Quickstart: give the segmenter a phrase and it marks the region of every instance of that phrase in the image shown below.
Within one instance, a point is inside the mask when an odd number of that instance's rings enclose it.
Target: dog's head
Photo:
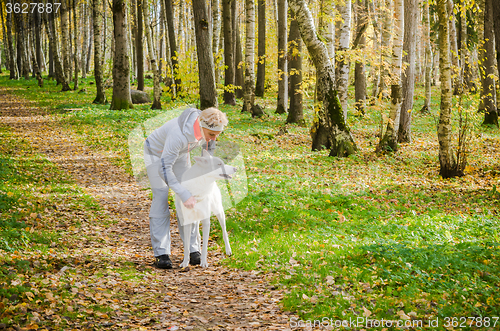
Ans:
[[[230,166],[226,165],[220,158],[211,156],[206,150],[203,150],[201,157],[194,157],[197,166],[199,166],[202,170],[204,175],[210,175],[215,177],[215,179],[231,179],[233,174],[237,171],[237,168]]]

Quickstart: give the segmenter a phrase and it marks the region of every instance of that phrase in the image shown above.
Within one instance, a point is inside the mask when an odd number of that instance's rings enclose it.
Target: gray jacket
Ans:
[[[169,121],[149,135],[145,142],[149,147],[149,153],[160,158],[161,165],[160,168],[160,174],[170,188],[177,194],[178,194],[183,202],[187,201],[191,197],[191,193],[179,183],[179,178],[176,177],[173,171],[174,166],[181,167],[186,169],[190,167],[189,152],[198,146],[201,145],[212,154],[215,148],[215,141],[210,141],[207,148],[207,142],[203,139],[198,141],[195,137],[194,129],[194,125],[201,112],[200,110],[193,108],[187,108],[180,116]]]

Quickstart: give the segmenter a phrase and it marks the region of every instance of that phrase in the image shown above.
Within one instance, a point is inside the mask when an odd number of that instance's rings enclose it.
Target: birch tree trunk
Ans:
[[[89,20],[87,14],[87,4],[86,2],[82,2],[81,7],[81,11],[82,15],[81,19],[83,32],[81,54],[80,61],[82,68],[82,77],[84,80],[87,76],[86,61],[88,44],[89,32]]]
[[[235,75],[234,52],[233,25],[231,11],[231,3],[237,0],[222,0],[223,20],[224,44],[224,63],[225,67],[224,76],[224,103],[228,105],[236,105],[235,92],[234,94]]]
[[[277,106],[276,113],[283,114],[287,112],[288,96],[288,86],[287,67],[288,65],[286,56],[287,54],[287,35],[287,22],[288,0],[278,0],[278,87]]]
[[[290,92],[290,104],[286,123],[294,123],[305,124],[303,116],[303,112],[302,91],[301,87],[302,83],[302,59],[301,55],[302,49],[302,42],[297,21],[293,16],[290,23],[290,28],[288,42],[289,46],[288,53],[289,62]]]
[[[452,59],[452,73],[455,77],[452,82],[454,89],[454,94],[458,93],[457,87],[459,80],[459,70],[460,66],[458,58],[458,47],[457,38],[456,23],[454,9],[454,4],[453,0],[448,0],[447,4],[448,8],[448,12],[450,15],[450,27],[449,25],[450,33],[451,59]]]
[[[94,76],[96,84],[96,96],[93,102],[95,104],[106,104],[107,102],[104,86],[103,77],[103,70],[102,68],[103,60],[101,56],[102,52],[102,44],[101,21],[100,19],[101,15],[100,7],[101,5],[101,0],[92,0],[93,33],[94,37]],[[54,54],[56,51],[54,48]]]
[[[345,52],[349,50],[351,35],[351,0],[345,0],[345,4],[338,7],[339,11],[341,14],[342,20],[339,33],[339,47],[336,55],[337,59],[336,64],[336,72],[335,76],[336,80],[336,85],[344,115],[344,118],[347,118],[347,95],[349,80],[350,63],[344,54]]]
[[[484,118],[483,125],[492,125],[499,126],[496,99],[496,89],[494,76],[499,73],[495,69],[495,41],[493,15],[493,0],[485,0],[484,21],[484,44],[483,49],[480,49],[482,59],[481,62],[482,87],[481,92],[482,104],[484,108],[479,110],[484,111]]]
[[[423,39],[425,51],[425,93],[424,104],[421,112],[429,112],[431,109],[431,75],[433,64],[433,58],[431,46],[430,35],[430,26],[429,3],[424,1],[423,8]]]
[[[440,114],[438,126],[439,155],[440,167],[440,175],[444,178],[454,177],[458,175],[457,165],[451,141],[452,139],[451,113],[452,109],[452,96],[453,92],[452,88],[451,75],[450,47],[449,36],[449,15],[447,12],[446,0],[437,0],[437,9],[439,20],[439,47],[440,61],[439,61],[441,85],[441,97]]]
[[[149,12],[148,7],[147,0],[145,0],[143,11],[144,18],[145,34],[147,43],[150,62],[154,77],[154,86],[153,101],[151,109],[162,109],[161,100],[160,101],[161,94],[160,79],[154,50],[153,49],[153,42],[151,36],[152,32],[152,28],[149,21]]]
[[[45,22],[46,30],[49,35],[50,44],[53,51],[54,64],[54,68],[56,79],[56,81],[62,85],[62,91],[67,91],[71,90],[67,81],[64,75],[64,72],[61,60],[59,56],[57,41],[57,37],[55,33],[56,29],[55,28],[55,18],[53,13],[49,14],[46,14],[50,17],[45,17]]]
[[[211,45],[212,39],[212,31],[209,25],[210,20],[206,0],[192,0],[193,18],[193,23],[195,28],[196,40],[196,48],[198,60],[200,95],[200,109],[204,109],[218,106],[217,95],[215,80],[214,62],[213,57],[213,50]]]
[[[36,11],[35,11],[32,16],[34,29],[34,39],[35,47],[34,45],[35,51],[35,57],[38,67],[39,71],[42,72],[44,68],[42,53],[41,30],[42,32],[41,19],[41,14]]]
[[[212,10],[212,16],[211,14],[213,31],[212,34],[212,49],[214,61],[218,60],[219,46],[219,42],[221,30],[221,23],[220,4],[220,0],[212,0],[211,8]],[[215,79],[216,87],[219,83],[220,78],[220,74],[219,65],[214,62]]]
[[[401,143],[411,143],[411,125],[414,100],[415,81],[416,71],[416,62],[418,21],[419,13],[418,0],[404,0],[404,31],[403,52],[405,53],[403,61],[408,64],[402,76],[402,98],[401,113],[398,137],[398,141]]]
[[[245,69],[245,78],[243,111],[250,112],[253,117],[262,116],[263,112],[255,104],[255,75],[254,70],[255,62],[254,58],[255,36],[255,4],[254,0],[245,0],[246,18],[246,36]]]
[[[470,53],[468,48],[467,17],[467,8],[464,0],[462,0],[460,7],[460,68],[461,72],[459,78],[458,95],[469,91],[470,82],[471,78],[471,62]],[[496,47],[500,46],[498,43]]]
[[[404,23],[404,0],[394,0],[394,35],[390,81],[391,87],[391,106],[386,131],[376,149],[376,153],[382,153],[388,151],[396,151],[398,148],[397,141],[398,143],[398,132],[400,117],[402,99],[401,76],[403,45]]]
[[[231,5],[232,5],[233,29],[235,43],[235,75],[236,97],[240,99],[244,97],[244,80],[243,61],[241,40],[239,26],[240,26],[238,17],[236,9],[237,9],[237,1],[233,1]]]
[[[256,84],[255,95],[260,97],[264,97],[265,87],[266,48],[266,0],[258,0],[258,47],[257,70],[257,80]]]
[[[380,71],[380,77],[378,90],[379,94],[375,96],[377,97],[381,96],[384,98],[388,98],[388,88],[387,84],[389,73],[390,52],[391,46],[391,28],[393,24],[393,19],[392,21],[393,13],[393,0],[383,0],[384,5],[382,9],[383,13],[383,18],[381,35],[380,50],[380,60],[381,64]]]
[[[327,143],[331,148],[329,155],[342,157],[350,155],[357,151],[357,147],[353,139],[346,123],[343,111],[335,88],[334,75],[334,68],[331,63],[327,49],[323,42],[318,39],[314,23],[313,18],[305,0],[289,0],[290,7],[295,14],[301,35],[304,42],[313,61],[317,71],[323,73],[318,82],[319,89],[324,97],[322,101],[322,106],[318,111],[317,116],[311,129],[312,143],[312,149],[317,150],[322,147],[318,143]]]
[[[130,90],[129,56],[126,33],[127,29],[127,22],[125,12],[125,0],[113,0],[113,19],[115,46],[113,65],[113,93],[110,110],[116,110],[129,109],[133,107]]]

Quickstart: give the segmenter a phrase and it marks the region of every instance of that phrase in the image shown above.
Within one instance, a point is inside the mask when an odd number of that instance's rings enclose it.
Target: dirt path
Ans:
[[[84,239],[73,244],[75,253],[93,257],[98,261],[100,253],[95,253],[100,249],[111,255],[111,262],[123,258],[136,264],[138,270],[147,271],[143,284],[132,285],[124,280],[123,286],[128,288],[129,298],[121,298],[117,306],[122,307],[110,321],[98,325],[112,329],[133,328],[163,330],[173,326],[183,330],[288,330],[290,315],[280,310],[278,303],[282,297],[282,292],[276,290],[257,272],[245,272],[220,266],[218,262],[223,256],[223,247],[209,252],[209,268],[191,267],[188,271],[179,269],[182,253],[182,246],[175,221],[172,217],[172,250],[174,270],[162,270],[152,267],[153,259],[149,236],[148,212],[150,203],[149,192],[140,188],[131,177],[110,162],[112,156],[93,151],[73,138],[73,133],[61,125],[55,116],[44,114],[31,103],[11,95],[5,87],[0,87],[0,121],[13,129],[17,136],[29,140],[35,149],[72,176],[79,186],[96,199],[116,223],[108,227],[87,222],[78,231],[83,234],[94,233],[105,241],[100,245],[88,242]],[[133,311],[130,315],[124,307],[130,307],[131,311],[139,309],[152,311],[155,317],[136,321]],[[81,286],[91,286],[90,282]]]

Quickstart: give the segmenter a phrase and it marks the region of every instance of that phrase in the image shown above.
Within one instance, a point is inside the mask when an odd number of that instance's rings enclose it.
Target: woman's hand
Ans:
[[[186,208],[190,209],[194,208],[194,207],[196,203],[196,200],[192,195],[188,200],[183,203]]]

